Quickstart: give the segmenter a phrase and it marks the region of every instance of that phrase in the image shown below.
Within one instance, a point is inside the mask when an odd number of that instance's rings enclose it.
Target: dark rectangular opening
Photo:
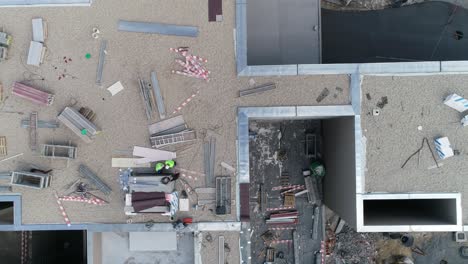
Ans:
[[[374,226],[377,225],[457,225],[457,220],[456,199],[391,199],[387,200],[364,200],[364,225]]]
[[[50,264],[60,264],[64,263],[71,264],[87,264],[87,248],[86,231],[76,230],[59,230],[57,231],[26,231],[0,232],[0,263],[20,263],[41,264],[45,263]]]
[[[14,204],[12,201],[8,201],[6,202],[0,202],[0,225],[13,225],[14,223]]]

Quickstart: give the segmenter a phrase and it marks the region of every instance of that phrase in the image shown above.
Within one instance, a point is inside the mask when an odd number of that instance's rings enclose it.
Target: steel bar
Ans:
[[[148,96],[148,89],[146,84],[144,80],[139,79],[140,93],[141,96],[144,103],[145,108],[145,112],[148,120],[152,119],[152,108],[151,103]]]
[[[159,84],[156,73],[155,72],[151,72],[151,80],[155,97],[156,97],[156,101],[160,119],[164,119],[166,116],[166,114],[165,107]]]
[[[103,69],[105,60],[107,44],[107,40],[102,40],[101,43],[100,47],[99,60],[97,70],[96,80],[96,84],[100,86],[102,85],[102,81]]]
[[[170,24],[155,23],[145,22],[136,22],[121,20],[119,20],[118,25],[118,30],[121,31],[133,32],[146,33],[168,35],[182,36],[191,37],[198,37],[198,28],[191,26],[182,26]]]
[[[55,121],[50,121],[38,120],[37,124],[37,128],[57,128],[59,127],[59,123]],[[23,128],[29,128],[29,119],[24,119],[23,121],[22,119],[20,126]]]
[[[276,89],[276,84],[272,83],[268,83],[263,85],[257,86],[253,88],[240,91],[239,92],[239,96],[241,97],[251,95],[258,93],[267,91],[271,90]]]
[[[224,241],[225,241],[224,236],[219,236],[219,240],[218,251],[219,255],[218,262],[220,264],[225,264],[225,253],[224,248],[225,250]]]
[[[36,151],[37,147],[37,124],[38,116],[37,112],[32,112],[30,116],[29,128],[30,142],[30,148],[32,151]]]

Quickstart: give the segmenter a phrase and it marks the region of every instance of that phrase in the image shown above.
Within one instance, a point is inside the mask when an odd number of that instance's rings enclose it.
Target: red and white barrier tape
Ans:
[[[270,242],[272,243],[270,244],[288,244],[293,243],[293,240],[275,240]]]
[[[200,90],[198,90],[194,93],[188,98],[178,107],[172,112],[172,115],[180,111],[194,98],[200,93]]]
[[[61,201],[66,201],[81,202],[96,205],[104,205],[108,203],[100,199],[94,197],[92,198],[85,198],[77,196],[63,196],[58,198]]]
[[[306,188],[303,186],[299,186],[301,187],[297,187],[287,190],[283,192],[281,192],[282,195],[288,193],[300,190],[304,190]]]
[[[276,231],[287,230],[294,230],[297,228],[295,227],[269,227],[268,229],[272,231]]]
[[[291,206],[287,206],[285,207],[269,208],[266,209],[266,211],[275,211],[288,210],[295,209],[295,207]]]
[[[57,193],[55,192],[54,194],[58,205],[65,222],[69,228],[71,225],[71,223],[65,210],[61,202]]]

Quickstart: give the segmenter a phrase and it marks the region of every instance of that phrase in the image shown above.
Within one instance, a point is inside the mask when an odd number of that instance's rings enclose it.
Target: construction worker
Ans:
[[[164,169],[165,165],[165,164],[161,162],[157,162],[159,163],[156,163],[155,169],[157,173],[161,173],[162,169]]]
[[[170,169],[174,168],[174,167],[176,163],[174,160],[166,160],[164,163],[160,162],[156,163],[155,169],[157,173],[161,173],[163,169],[169,170]]]
[[[174,160],[166,160],[165,163],[165,168],[166,170],[174,168],[174,167],[176,163]]]

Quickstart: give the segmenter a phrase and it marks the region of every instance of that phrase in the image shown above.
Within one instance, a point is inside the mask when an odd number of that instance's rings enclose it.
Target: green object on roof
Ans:
[[[175,166],[175,162],[172,160],[167,160],[166,159],[165,164],[169,169],[174,167]]]
[[[164,167],[166,165],[162,164],[164,163],[158,162],[155,167],[155,169],[157,172],[161,171]]]
[[[87,133],[87,129],[82,129],[81,132],[82,135],[86,135]]]
[[[90,59],[91,58],[91,54],[89,53],[88,52],[85,56],[86,59]]]
[[[315,161],[311,163],[310,168],[313,176],[320,177],[324,177],[325,175],[325,168],[323,164],[318,161]]]

